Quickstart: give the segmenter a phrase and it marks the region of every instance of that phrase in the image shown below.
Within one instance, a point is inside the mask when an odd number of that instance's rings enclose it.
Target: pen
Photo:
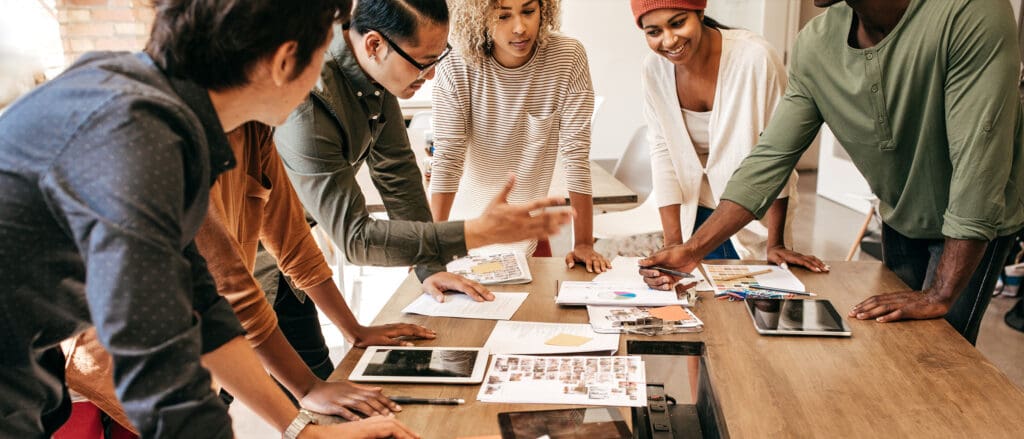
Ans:
[[[465,403],[465,400],[461,398],[420,398],[405,396],[392,396],[388,398],[398,404],[421,404],[444,405],[460,405]]]
[[[645,267],[641,266],[642,268],[655,270],[671,275],[683,278],[692,278],[695,276],[690,273],[687,273],[674,270],[659,266],[655,266]]]
[[[747,288],[752,289],[763,290],[793,294],[807,296],[817,296],[817,294],[809,292],[794,290],[772,287],[756,285],[748,285]]]

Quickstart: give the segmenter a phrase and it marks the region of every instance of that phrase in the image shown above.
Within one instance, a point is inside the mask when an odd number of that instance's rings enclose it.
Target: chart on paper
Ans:
[[[800,291],[805,289],[804,285],[787,269],[773,265],[716,265],[704,264],[704,269],[716,289],[721,292],[730,289],[744,289],[752,287],[762,286]]]

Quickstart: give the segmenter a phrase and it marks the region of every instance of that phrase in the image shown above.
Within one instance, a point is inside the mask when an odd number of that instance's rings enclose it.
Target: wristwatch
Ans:
[[[307,425],[312,424],[316,425],[317,424],[312,413],[305,409],[300,409],[298,414],[296,417],[286,429],[282,435],[282,439],[296,439],[301,432]]]

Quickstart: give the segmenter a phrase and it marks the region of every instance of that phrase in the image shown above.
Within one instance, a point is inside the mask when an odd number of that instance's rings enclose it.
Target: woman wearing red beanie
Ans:
[[[652,51],[643,63],[644,115],[649,128],[654,190],[662,221],[666,246],[683,242],[712,214],[731,175],[756,144],[787,84],[786,71],[778,55],[763,38],[748,31],[726,28],[704,14],[707,0],[630,0],[634,17]],[[791,235],[786,228],[795,205],[797,176],[795,172],[762,221],[752,223],[705,257],[709,259],[759,259],[766,256],[771,263],[800,265],[815,271],[828,271],[818,258],[793,251]]]

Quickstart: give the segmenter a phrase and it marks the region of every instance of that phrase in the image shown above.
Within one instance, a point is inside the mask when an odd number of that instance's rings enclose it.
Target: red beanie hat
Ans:
[[[706,9],[707,0],[630,0],[631,6],[637,25],[642,28],[640,21],[642,16],[651,11],[658,9],[675,9],[698,10],[702,10]]]

